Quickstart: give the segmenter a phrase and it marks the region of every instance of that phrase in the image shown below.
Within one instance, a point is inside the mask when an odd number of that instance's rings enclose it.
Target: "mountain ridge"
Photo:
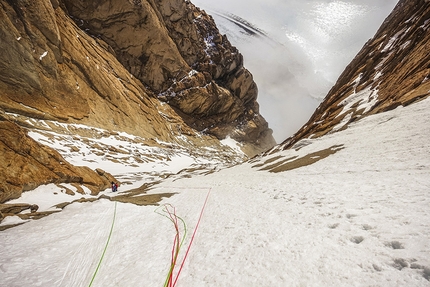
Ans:
[[[368,42],[354,62],[348,67],[313,117],[297,136],[247,161],[236,141],[230,138],[220,141],[215,137],[181,126],[182,118],[171,112],[172,107],[153,96],[139,102],[158,109],[151,120],[166,126],[167,130],[150,126],[140,136],[114,129],[122,124],[120,116],[110,118],[113,130],[89,125],[96,115],[84,122],[66,122],[26,105],[0,112],[0,156],[4,161],[0,173],[13,175],[6,184],[17,183],[20,177],[30,190],[0,206],[0,282],[1,286],[85,286],[93,283],[97,286],[157,286],[169,282],[189,287],[242,285],[247,286],[428,286],[430,282],[430,141],[430,114],[428,48],[429,1],[400,1],[391,18],[386,21],[387,30]],[[121,183],[116,193],[108,189],[98,192],[95,180],[108,181],[109,171]],[[120,83],[130,73],[110,69],[106,81]],[[41,172],[47,179],[42,186],[30,176]],[[41,50],[35,61],[42,61],[52,53]],[[85,34],[78,33],[74,43],[82,41]],[[88,89],[80,77],[78,88]],[[159,134],[159,137],[146,137],[145,132]],[[21,109],[39,117],[28,117]],[[95,172],[98,178],[86,180]],[[132,83],[138,91],[140,81]],[[105,97],[123,97],[127,93]],[[112,69],[122,65],[109,64]],[[81,170],[76,166],[87,166]]]
[[[416,0],[401,0],[397,5],[378,30],[373,38],[369,40],[340,76],[323,101],[305,125],[291,137],[282,142],[277,149],[288,149],[304,138],[316,138],[335,131],[347,128],[348,124],[365,116],[393,109],[401,105],[406,106],[430,95],[430,58],[427,52],[430,48],[430,20],[430,8],[429,1]]]
[[[257,87],[249,71],[244,68],[241,54],[218,31],[211,17],[187,1],[98,1],[90,3],[74,1],[3,1],[0,5],[2,39],[0,45],[3,52],[0,56],[0,125],[6,130],[13,126],[15,133],[4,133],[12,138],[0,140],[2,156],[6,160],[1,169],[1,181],[7,183],[0,187],[0,202],[20,196],[28,184],[33,187],[48,183],[74,182],[90,186],[95,192],[109,188],[110,180],[99,177],[96,171],[91,171],[94,179],[85,181],[87,170],[65,178],[60,171],[65,160],[56,156],[40,165],[37,169],[41,174],[45,168],[51,171],[50,176],[38,178],[37,171],[30,179],[23,175],[15,177],[10,174],[21,174],[23,170],[34,168],[28,149],[38,154],[38,144],[29,137],[14,138],[25,134],[26,129],[41,128],[32,124],[37,120],[54,121],[67,124],[81,124],[91,127],[104,129],[109,133],[120,131],[140,137],[146,145],[159,145],[154,139],[195,148],[216,146],[223,150],[220,140],[230,137],[237,140],[249,156],[275,145],[268,123],[258,112]],[[13,153],[19,154],[20,161],[13,161]],[[63,132],[70,133],[57,125],[50,125]],[[20,145],[11,146],[11,142],[17,142],[25,138]],[[46,157],[40,154],[35,157]]]

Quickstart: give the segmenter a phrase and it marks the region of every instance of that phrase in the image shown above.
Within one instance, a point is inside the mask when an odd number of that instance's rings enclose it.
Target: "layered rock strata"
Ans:
[[[0,189],[0,202],[16,198],[24,191],[32,190],[42,184],[57,183],[67,182],[68,183],[77,183],[85,186],[90,189],[93,194],[97,194],[100,190],[104,190],[110,186],[110,182],[114,180],[113,176],[102,171],[93,171],[86,167],[77,167],[70,164],[56,151],[38,143],[27,135],[26,131],[14,123],[8,120],[0,113],[0,151],[2,162],[0,166],[0,182],[2,182]]]
[[[178,0],[146,1],[82,1],[63,1],[67,10],[81,28],[94,37],[102,40],[112,47],[117,58],[132,74],[153,91],[156,96],[173,107],[187,124],[198,131],[204,131],[221,139],[229,135],[238,141],[253,142],[265,141],[262,146],[267,147],[274,143],[266,121],[259,113],[259,108],[256,101],[258,90],[250,72],[243,67],[243,58],[237,49],[230,44],[226,37],[220,34],[211,17],[188,1]]]
[[[122,131],[144,138],[182,144],[184,136],[189,144],[199,146],[211,145],[220,139],[230,136],[243,143],[245,151],[252,155],[273,145],[274,141],[267,123],[259,113],[256,100],[257,88],[250,73],[243,66],[242,56],[228,41],[226,37],[219,34],[211,17],[187,1],[124,1],[114,0],[92,1],[44,0],[37,1],[23,0],[18,1],[0,0],[0,103],[2,133],[0,156],[8,161],[1,175],[6,184],[0,186],[0,202],[19,196],[21,192],[49,182],[82,182],[94,189],[104,190],[106,181],[94,171],[81,171],[62,160],[56,152],[33,141],[26,136],[25,121],[14,122],[13,114],[30,118],[80,124],[116,131]],[[14,153],[20,159],[15,162]]]

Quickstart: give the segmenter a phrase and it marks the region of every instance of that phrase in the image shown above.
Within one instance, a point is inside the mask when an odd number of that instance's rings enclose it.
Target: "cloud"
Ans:
[[[385,18],[392,10],[397,2],[396,0],[361,0],[345,1],[313,0],[268,0],[264,1],[248,0],[194,0],[192,2],[214,16],[215,21],[221,33],[226,34],[231,42],[237,47],[244,56],[244,64],[251,72],[259,88],[260,111],[274,131],[275,138],[279,143],[295,133],[309,118],[315,109],[325,96],[343,70],[358,52],[367,40],[373,36]],[[266,32],[267,37],[251,36],[238,26],[216,14],[232,14],[244,19],[259,29]]]

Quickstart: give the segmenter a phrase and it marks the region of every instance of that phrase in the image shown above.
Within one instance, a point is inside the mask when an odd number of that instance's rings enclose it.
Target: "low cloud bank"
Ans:
[[[238,47],[244,56],[245,66],[251,71],[259,88],[260,111],[274,131],[275,139],[280,142],[295,133],[308,119],[346,66],[354,57],[369,38],[373,36],[383,21],[392,10],[397,2],[396,0],[357,0],[351,1],[295,0],[284,1],[280,0],[257,1],[253,0],[220,0],[215,2],[208,0],[194,0],[193,3],[212,14],[222,34],[226,34],[231,42]],[[218,15],[236,15],[245,20],[266,33],[267,37],[253,36],[224,17]]]

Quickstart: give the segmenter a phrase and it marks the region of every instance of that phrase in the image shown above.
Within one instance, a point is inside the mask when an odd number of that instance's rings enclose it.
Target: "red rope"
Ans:
[[[169,287],[173,287],[173,271],[174,267],[176,264],[177,258],[180,248],[180,234],[178,222],[178,218],[176,214],[176,208],[172,206],[170,206],[174,209],[172,213],[166,206],[166,210],[168,213],[170,218],[174,225],[176,232],[172,248],[171,257],[171,271],[169,275],[168,281]]]
[[[191,246],[193,242],[198,228],[202,217],[208,200],[211,191],[211,187],[208,191],[204,204],[201,210],[200,215],[192,236],[189,244],[187,248],[186,253],[181,263],[180,269],[179,270],[175,278],[175,280],[173,284],[173,287],[176,286],[177,281],[184,265],[186,259],[189,253]]]

